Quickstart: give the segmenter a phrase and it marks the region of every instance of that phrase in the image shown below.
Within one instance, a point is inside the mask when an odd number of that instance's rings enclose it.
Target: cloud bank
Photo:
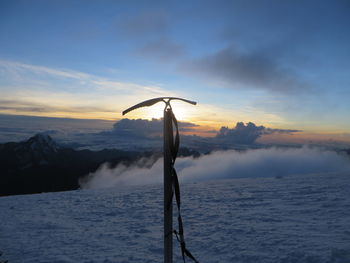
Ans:
[[[163,131],[163,119],[154,119],[150,120],[140,119],[129,119],[125,118],[113,124],[113,130],[109,133],[113,133],[115,135],[126,136],[131,137],[129,136],[142,137],[147,138],[162,135]],[[192,128],[199,126],[192,123],[186,122],[182,122],[178,121],[179,131],[188,131]]]
[[[176,162],[176,166],[181,182],[190,182],[223,179],[253,177],[282,177],[292,175],[301,175],[327,173],[333,173],[350,172],[350,161],[348,157],[329,151],[313,148],[293,148],[281,149],[273,148],[267,149],[249,150],[244,152],[230,151],[215,152],[209,155],[204,155],[197,159],[189,158],[178,158]],[[82,188],[88,189],[95,188],[120,187],[132,185],[158,184],[162,183],[163,171],[163,160],[160,159],[152,165],[145,160],[141,160],[140,163],[130,167],[123,165],[119,165],[113,168],[106,164],[104,164],[94,173],[89,174],[84,180],[80,182]]]
[[[263,135],[277,133],[283,133],[288,134],[296,132],[300,132],[300,130],[281,129],[277,129],[267,128],[263,126],[256,126],[254,123],[250,122],[245,125],[243,122],[237,122],[236,126],[231,129],[227,127],[221,127],[216,136],[216,138],[222,142],[226,141],[227,142],[249,145],[255,143],[256,140]]]
[[[251,122],[245,124],[242,122],[237,122],[236,126],[232,129],[223,126],[220,130],[216,132],[216,138],[214,138],[215,142],[224,141],[240,144],[244,144],[249,145],[254,143],[257,139],[263,135],[267,134],[280,133],[289,133],[300,132],[300,130],[283,129],[279,129],[267,128],[263,126],[258,126]],[[148,138],[161,135],[163,131],[163,124],[162,119],[154,119],[150,120],[140,119],[129,119],[125,118],[115,123],[111,132],[105,132],[108,133],[112,133],[115,135],[125,136],[129,137],[131,136]],[[189,122],[180,122],[179,120],[178,124],[180,132],[190,131],[194,128],[199,126]],[[207,140],[211,140],[208,137]]]

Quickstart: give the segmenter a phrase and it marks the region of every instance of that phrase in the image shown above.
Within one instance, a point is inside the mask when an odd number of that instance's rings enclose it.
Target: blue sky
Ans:
[[[199,102],[197,107],[176,104],[175,111],[180,119],[211,127],[232,126],[236,121],[253,122],[275,128],[291,128],[309,132],[349,134],[350,95],[350,2],[346,0],[322,1],[111,1],[33,1],[0,0],[0,113],[56,117],[120,119],[122,110],[145,99],[161,96],[180,96]],[[160,117],[162,112],[159,106],[130,114],[129,118],[145,118]]]

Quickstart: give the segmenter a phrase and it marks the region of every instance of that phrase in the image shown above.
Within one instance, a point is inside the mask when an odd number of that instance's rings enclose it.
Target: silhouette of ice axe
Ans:
[[[164,139],[163,149],[164,157],[164,263],[173,263],[172,240],[172,232],[176,234],[181,245],[183,259],[185,255],[186,255],[193,259],[196,263],[197,262],[186,248],[183,235],[183,229],[180,211],[180,196],[178,182],[176,172],[174,168],[174,164],[179,146],[179,139],[177,122],[171,108],[170,101],[175,100],[180,100],[194,105],[198,104],[196,102],[176,97],[161,97],[144,101],[129,108],[121,113],[124,115],[133,110],[143,107],[151,106],[159,102],[165,102],[163,125]],[[173,214],[172,200],[173,194],[173,185],[174,185],[176,195],[176,199],[179,212],[178,221],[179,219],[179,233],[173,230],[173,224],[172,220]],[[176,127],[176,136],[174,141],[173,132],[173,121]],[[175,184],[172,183],[176,180]]]

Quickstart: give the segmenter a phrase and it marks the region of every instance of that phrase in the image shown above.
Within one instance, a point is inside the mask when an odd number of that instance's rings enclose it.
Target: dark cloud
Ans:
[[[38,113],[43,112],[51,112],[53,111],[45,107],[22,107],[24,106],[18,107],[4,106],[0,106],[0,110],[3,111],[8,111],[25,112],[34,112]]]
[[[237,51],[234,47],[230,47],[221,50],[214,54],[201,58],[192,60],[180,66],[180,70],[197,76],[208,78],[223,82],[231,88],[235,88],[243,86],[248,88],[261,89],[273,92],[287,93],[299,92],[307,89],[307,85],[298,79],[294,72],[283,68],[273,59],[271,55],[264,54],[264,52],[257,52],[245,53]]]
[[[135,38],[140,38],[149,36],[162,35],[166,33],[169,27],[168,22],[168,18],[165,12],[161,10],[148,10],[150,11],[145,11],[131,17],[127,18],[124,22],[120,24],[120,28],[124,35],[128,37]]]
[[[250,122],[245,125],[243,122],[238,122],[235,127],[231,129],[227,127],[221,127],[215,138],[223,142],[227,142],[231,143],[249,145],[255,143],[257,139],[263,135],[267,134],[280,133],[286,133],[288,134],[296,132],[300,132],[300,130],[281,129],[277,129],[267,128],[263,126],[256,126],[254,123]]]
[[[146,58],[160,62],[169,62],[169,60],[175,60],[187,54],[184,46],[174,41],[170,36],[170,21],[168,13],[163,9],[153,9],[151,10],[143,10],[128,17],[118,25],[119,31],[123,37],[134,43],[136,48],[132,51],[134,55],[140,55]]]
[[[169,61],[169,59],[173,60],[184,56],[186,53],[185,47],[181,45],[174,42],[167,38],[162,38],[148,43],[143,47],[138,50],[139,54],[156,60],[165,61]]]
[[[122,136],[126,136],[131,137],[129,136],[144,137],[153,137],[162,135],[163,131],[163,120],[161,119],[143,120],[145,119],[122,119],[114,124],[113,127],[112,133]],[[178,122],[179,130],[182,131],[187,131],[193,128],[199,126],[192,123],[184,122]]]
[[[17,100],[0,100],[0,111],[12,111],[22,113],[48,113],[64,111],[64,112],[77,113],[101,112],[116,112],[113,110],[100,107],[84,106],[70,106],[65,107],[45,104],[32,102]]]
[[[0,100],[0,110],[3,111],[27,112],[41,113],[42,112],[51,112],[55,111],[54,107],[37,103],[29,102],[18,100]]]

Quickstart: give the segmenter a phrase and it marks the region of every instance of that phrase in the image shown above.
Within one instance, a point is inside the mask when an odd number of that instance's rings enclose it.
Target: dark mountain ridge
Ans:
[[[0,196],[19,194],[26,194],[57,191],[75,190],[79,188],[79,180],[92,172],[95,172],[102,163],[108,162],[113,166],[122,163],[129,165],[136,162],[143,157],[151,158],[155,161],[162,156],[161,151],[155,152],[146,152],[126,151],[114,149],[105,149],[100,151],[82,150],[76,150],[58,145],[50,136],[43,134],[37,134],[23,142],[11,142],[0,145]],[[186,148],[181,148],[179,154],[181,156],[199,156],[198,152],[192,151]]]

